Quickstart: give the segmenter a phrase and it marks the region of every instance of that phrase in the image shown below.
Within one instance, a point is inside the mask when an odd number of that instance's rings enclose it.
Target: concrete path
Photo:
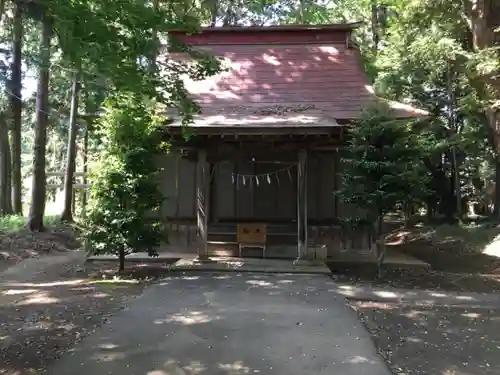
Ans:
[[[299,261],[298,263],[291,259],[287,260],[282,259],[258,258],[213,257],[209,262],[198,262],[196,255],[183,254],[177,253],[161,252],[158,257],[152,258],[145,253],[137,253],[131,254],[126,257],[126,263],[163,263],[169,266],[171,270],[186,272],[245,272],[268,273],[285,273],[330,275],[331,272],[324,262],[318,261]],[[99,262],[118,261],[118,257],[111,255],[100,255],[87,258],[86,262]]]
[[[240,374],[287,375],[390,375],[389,371],[376,351],[369,335],[357,319],[355,312],[346,306],[344,298],[335,292],[334,283],[324,276],[255,274],[245,273],[196,274],[192,273],[171,277],[150,288],[127,309],[122,311],[91,336],[85,339],[47,371],[48,375],[232,375]]]

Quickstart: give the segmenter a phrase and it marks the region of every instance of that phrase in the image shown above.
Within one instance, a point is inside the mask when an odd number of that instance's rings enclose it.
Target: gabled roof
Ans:
[[[338,126],[338,122],[358,119],[364,107],[383,101],[392,109],[395,118],[407,118],[425,116],[429,113],[404,104],[388,101],[377,97],[369,83],[358,51],[350,42],[350,34],[355,25],[295,26],[286,25],[273,27],[221,28],[204,28],[200,34],[188,35],[176,31],[173,36],[198,49],[207,51],[226,60],[228,67],[226,71],[202,81],[186,81],[186,87],[203,111],[196,121],[196,126],[309,126],[313,123],[325,126]]]

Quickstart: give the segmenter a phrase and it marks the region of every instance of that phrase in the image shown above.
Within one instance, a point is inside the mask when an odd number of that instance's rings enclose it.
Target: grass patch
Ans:
[[[18,231],[26,227],[27,223],[27,217],[22,216],[18,215],[8,215],[0,217],[0,232],[7,233]],[[56,215],[44,216],[44,223],[46,226],[50,226],[54,225],[58,222],[59,218]]]

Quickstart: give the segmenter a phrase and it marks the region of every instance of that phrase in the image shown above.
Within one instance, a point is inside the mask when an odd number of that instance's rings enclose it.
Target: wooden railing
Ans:
[[[332,225],[324,226],[315,226],[309,227],[309,247],[315,248],[322,247],[326,247],[326,256],[331,259],[342,253],[349,252],[359,252],[368,253],[373,251],[375,256],[375,244],[376,238],[373,225],[367,222],[347,223],[338,222]]]
[[[64,181],[65,172],[56,172],[52,171],[54,172],[46,172],[46,177],[48,178],[53,177],[57,177],[61,178],[62,181],[59,183],[47,183],[46,186],[49,189],[63,189],[64,187]],[[87,189],[91,187],[91,185],[87,183],[74,183],[73,185],[73,189]],[[84,172],[75,172],[74,175],[75,179],[78,178],[85,178],[88,174]]]

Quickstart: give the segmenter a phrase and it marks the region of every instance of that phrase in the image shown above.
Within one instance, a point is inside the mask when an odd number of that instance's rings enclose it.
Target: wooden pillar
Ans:
[[[209,216],[208,215],[207,223],[214,223],[218,220],[215,216],[215,209],[212,205],[215,201],[215,197],[214,195],[216,191],[217,187],[215,186],[216,176],[216,163],[209,163],[208,171],[209,169],[208,178],[208,203],[207,208]]]
[[[209,165],[207,162],[207,154],[206,150],[199,150],[197,163],[196,174],[196,210],[198,243],[197,250],[199,259],[204,260],[208,259],[208,242],[207,244],[208,236],[208,199],[210,195],[209,190]]]
[[[303,258],[307,253],[307,212],[307,150],[299,150],[297,170],[297,209],[298,243],[297,242],[298,259]]]

